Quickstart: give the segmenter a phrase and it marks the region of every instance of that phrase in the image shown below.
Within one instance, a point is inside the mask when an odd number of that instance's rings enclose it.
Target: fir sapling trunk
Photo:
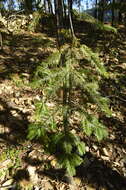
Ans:
[[[69,128],[69,123],[68,119],[69,121],[70,111],[71,111],[69,105],[70,107],[70,100],[71,102],[70,96],[71,92],[71,88],[67,89],[65,84],[64,83],[63,92],[63,124],[65,136],[66,142],[67,142],[68,135],[70,131]],[[70,185],[70,189],[73,190],[77,190],[77,187],[74,181],[74,180],[73,176],[68,173],[67,168],[65,174],[64,178],[65,176],[65,181]]]
[[[71,74],[69,74],[69,78],[67,78],[66,76],[65,81],[63,85],[63,121],[64,131],[66,135],[67,135],[67,134],[69,131],[69,121],[68,121],[70,116],[71,110],[71,97],[72,85]]]
[[[71,101],[72,95],[71,97],[72,93],[72,74],[69,67],[69,64],[71,65],[71,60],[70,63],[67,63],[68,65],[65,65],[68,71],[68,76],[65,77],[63,85],[63,123],[64,131],[66,142],[67,142],[68,135],[70,131],[69,126],[69,118],[71,114]],[[66,168],[65,177],[64,175],[66,182],[70,185],[70,189],[73,190],[77,190],[77,187],[75,181],[74,183],[74,179],[73,176],[68,173],[67,169]]]
[[[66,78],[63,84],[63,125],[65,134],[66,136],[69,130],[68,129],[68,102],[67,101],[68,97],[68,93],[66,83]]]
[[[68,99],[69,107],[71,107],[72,93],[72,74],[70,72],[69,79],[69,94]],[[71,109],[70,112],[71,114]]]

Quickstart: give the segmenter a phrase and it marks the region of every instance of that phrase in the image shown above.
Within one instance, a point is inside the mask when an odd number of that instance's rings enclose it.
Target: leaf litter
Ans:
[[[42,151],[42,146],[37,142],[29,142],[26,138],[27,125],[34,119],[32,117],[35,110],[34,104],[36,100],[40,100],[42,96],[41,92],[34,90],[28,85],[31,74],[31,70],[29,68],[35,62],[41,62],[42,56],[35,54],[35,56],[38,56],[38,60],[35,59],[31,60],[34,56],[31,51],[31,57],[22,59],[27,63],[19,67],[20,60],[16,59],[15,62],[10,61],[9,53],[8,51],[8,56],[5,61],[4,55],[0,56],[0,60],[5,64],[4,69],[0,71],[2,75],[0,79],[0,139],[1,155],[6,148],[8,157],[3,159],[0,165],[0,176],[2,176],[1,171],[5,170],[4,178],[0,177],[0,181],[1,186],[8,185],[13,185],[13,180],[17,181],[23,190],[28,188],[26,187],[37,189],[47,190],[52,189],[64,190],[69,189],[68,185],[63,179],[62,171],[58,171],[58,168],[56,168],[57,162],[53,156],[50,156]],[[106,60],[106,65],[110,71],[111,81],[105,81],[103,85],[104,85],[103,93],[106,95],[113,96],[111,99],[111,108],[113,111],[113,116],[110,120],[107,118],[101,118],[108,127],[109,133],[109,138],[99,143],[98,143],[92,138],[83,137],[87,141],[86,150],[86,154],[84,158],[84,163],[77,170],[77,176],[74,177],[74,180],[77,185],[78,190],[97,190],[95,189],[104,190],[125,190],[126,184],[126,131],[125,123],[126,119],[125,112],[125,101],[120,95],[125,95],[124,90],[124,86],[126,86],[123,82],[124,81],[126,72],[125,67],[125,62],[121,62],[126,57],[126,49],[125,44],[122,45],[116,59],[110,55],[103,54],[103,60]],[[11,146],[17,147],[22,150],[21,162],[15,171],[16,175],[7,174],[10,169],[9,165],[11,161],[10,150],[9,150]],[[15,50],[15,57],[17,52],[17,56],[21,53],[24,57],[26,52],[25,46],[27,46],[30,42],[28,41],[23,44],[24,48],[24,53],[22,49]],[[75,118],[71,118],[71,123],[77,127],[78,119],[77,115]],[[12,69],[11,64],[16,64],[17,69],[11,76]],[[49,49],[44,48],[45,52],[55,51],[50,47],[46,47]],[[40,46],[38,50],[42,52],[43,48]],[[48,106],[53,106],[53,103],[50,102]],[[124,70],[120,75],[120,68]],[[9,68],[6,64],[9,60]],[[116,70],[115,76],[113,72],[115,68]],[[17,180],[16,174],[20,178]],[[115,46],[114,48],[115,52],[117,50]],[[36,34],[33,38],[37,38]],[[30,61],[30,65],[26,61]],[[112,79],[114,75],[115,80]],[[118,88],[120,85],[120,92]],[[122,59],[119,59],[121,55]],[[19,64],[15,63],[19,61]],[[118,83],[114,82],[118,80]]]

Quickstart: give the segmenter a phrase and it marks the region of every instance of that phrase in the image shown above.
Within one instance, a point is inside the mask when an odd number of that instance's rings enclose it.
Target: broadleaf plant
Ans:
[[[107,136],[107,131],[104,125],[99,122],[98,113],[103,112],[108,115],[112,114],[111,113],[108,107],[108,100],[104,97],[102,97],[99,91],[98,81],[101,80],[101,77],[109,77],[105,69],[103,64],[96,53],[93,53],[91,49],[84,45],[81,45],[78,43],[75,45],[64,47],[50,56],[50,57],[39,65],[36,72],[32,85],[37,88],[42,88],[44,96],[42,101],[36,104],[36,109],[34,121],[36,121],[33,124],[29,125],[29,129],[28,138],[32,139],[37,138],[42,138],[45,146],[51,154],[55,154],[59,163],[61,167],[63,167],[70,176],[76,175],[76,167],[80,165],[83,161],[82,157],[85,153],[85,144],[82,139],[82,135],[80,139],[79,134],[90,136],[94,136],[99,141]],[[77,126],[79,127],[74,127],[73,121],[76,114],[78,122]]]

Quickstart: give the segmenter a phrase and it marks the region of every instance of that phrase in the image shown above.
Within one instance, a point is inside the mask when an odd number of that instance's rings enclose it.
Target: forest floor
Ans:
[[[11,36],[7,35],[4,39],[4,48],[0,53],[0,189],[8,189],[11,187],[12,189],[59,190],[65,190],[70,188],[65,181],[62,171],[55,169],[56,162],[55,157],[47,154],[43,151],[41,144],[36,142],[32,142],[27,139],[27,128],[32,119],[35,110],[34,101],[42,98],[42,90],[37,91],[31,88],[29,82],[33,77],[34,71],[39,63],[47,57],[51,53],[56,50],[56,39],[45,34],[39,33],[32,33],[24,31],[20,31],[20,32]],[[78,190],[126,190],[126,43],[125,28],[119,28],[119,35],[112,36],[99,33],[93,35],[91,32],[84,35],[84,33],[77,33],[77,36],[81,39],[80,42],[82,42],[93,48],[94,51],[99,51],[101,59],[103,60],[111,78],[101,82],[101,94],[110,98],[110,107],[113,112],[111,118],[101,118],[102,122],[107,126],[109,134],[108,138],[100,143],[97,142],[93,139],[87,139],[87,152],[84,158],[84,162],[81,166],[77,168],[77,174],[74,178]]]

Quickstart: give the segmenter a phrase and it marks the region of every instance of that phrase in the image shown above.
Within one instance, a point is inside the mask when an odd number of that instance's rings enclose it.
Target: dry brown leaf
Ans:
[[[44,190],[53,190],[54,188],[52,184],[48,181],[47,180],[44,184]]]
[[[11,159],[8,159],[0,163],[0,169],[3,168],[7,168],[8,165],[12,162]]]
[[[102,159],[106,161],[110,161],[110,158],[107,156],[101,156]]]
[[[81,179],[77,177],[74,177],[74,180],[77,186],[78,184],[78,187],[81,183]]]
[[[37,184],[39,179],[38,176],[38,174],[36,172],[36,167],[30,166],[28,166],[27,169],[29,173],[30,179],[30,180],[33,184]]]
[[[102,150],[105,156],[109,157],[110,155],[107,149],[105,148],[102,149]]]

